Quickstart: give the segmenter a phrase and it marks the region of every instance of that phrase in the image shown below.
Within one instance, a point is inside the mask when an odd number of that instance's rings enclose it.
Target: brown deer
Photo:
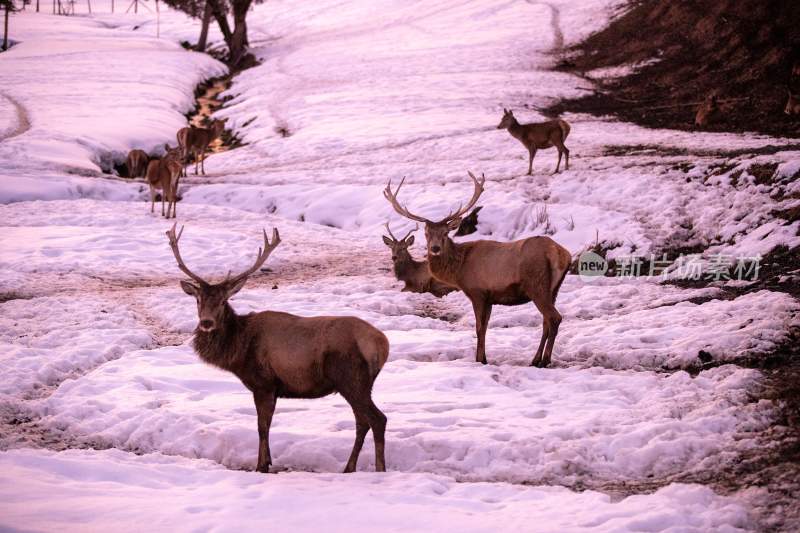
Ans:
[[[694,123],[698,127],[706,127],[720,121],[722,117],[722,113],[716,94],[711,94],[706,99],[699,107],[696,113]]]
[[[153,213],[156,194],[156,190],[161,190],[161,198],[162,216],[169,218],[176,218],[176,209],[178,188],[178,184],[180,177],[181,164],[177,161],[170,157],[153,158],[148,164],[145,178],[150,187],[151,207],[151,213]],[[165,212],[165,200],[167,203],[166,215]]]
[[[784,113],[791,116],[796,115],[800,115],[800,97],[792,94],[791,90],[787,89],[788,99],[784,111]]]
[[[550,364],[553,346],[562,317],[554,306],[557,295],[571,262],[571,255],[567,250],[548,237],[540,236],[509,242],[481,240],[457,244],[449,237],[449,233],[458,228],[461,218],[477,201],[483,191],[484,177],[479,182],[470,171],[474,186],[473,196],[468,203],[436,223],[412,213],[398,201],[397,196],[404,181],[392,192],[390,181],[383,193],[396,212],[405,217],[424,224],[427,243],[427,255],[430,271],[436,279],[462,290],[472,303],[475,316],[477,337],[476,361],[486,364],[485,337],[493,305],[519,305],[532,301],[543,316],[543,331],[539,346],[531,365],[544,367]]]
[[[126,160],[126,166],[128,173],[128,177],[135,178],[144,177],[149,160],[147,153],[139,149],[133,149],[128,154]]]
[[[182,128],[178,131],[177,136],[178,145],[182,151],[184,161],[188,160],[190,153],[195,161],[195,175],[198,175],[198,164],[204,176],[205,175],[204,164],[205,154],[210,144],[221,135],[224,130],[224,120],[214,120],[211,124],[209,128],[200,128],[192,126]]]
[[[430,293],[437,297],[441,297],[449,293],[458,290],[454,287],[447,285],[435,279],[430,272],[427,261],[415,261],[407,249],[415,242],[412,233],[417,230],[418,226],[408,232],[404,238],[399,240],[392,233],[387,222],[385,226],[390,236],[383,236],[384,243],[391,249],[395,278],[406,283],[401,292]]]
[[[555,146],[558,151],[558,161],[554,173],[558,173],[562,157],[565,156],[565,169],[569,170],[569,151],[564,144],[571,128],[567,122],[560,119],[538,123],[520,124],[514,116],[512,111],[504,108],[504,113],[500,123],[498,124],[497,129],[507,129],[512,136],[520,141],[529,152],[529,164],[528,175],[532,175],[532,162],[538,149],[545,149]]]
[[[242,273],[216,284],[211,284],[190,271],[183,262],[177,245],[183,230],[176,235],[174,224],[167,234],[178,268],[194,281],[181,281],[181,287],[187,294],[196,297],[199,321],[193,342],[194,351],[204,361],[236,375],[245,387],[253,393],[257,416],[259,448],[256,471],[267,473],[272,462],[269,445],[269,432],[277,398],[319,398],[337,391],[350,404],[356,420],[356,439],[344,472],[354,472],[367,431],[371,428],[375,443],[376,471],[386,471],[384,458],[386,417],[375,405],[371,396],[373,384],[389,355],[389,342],[384,334],[363,320],[353,317],[299,317],[287,313],[267,311],[238,315],[227,301],[245,285],[249,276],[258,270],[281,241],[276,228],[270,243],[264,230],[264,242],[253,265]]]

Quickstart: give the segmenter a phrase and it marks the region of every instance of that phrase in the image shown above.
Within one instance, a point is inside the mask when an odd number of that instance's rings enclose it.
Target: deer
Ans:
[[[714,123],[719,122],[722,117],[721,109],[718,103],[717,94],[711,94],[706,99],[698,108],[695,116],[694,125],[698,127],[705,127]]]
[[[384,196],[398,214],[413,221],[424,224],[427,247],[428,266],[434,278],[461,290],[471,302],[474,310],[477,338],[476,361],[487,365],[485,337],[493,305],[521,305],[532,301],[543,318],[541,341],[530,366],[545,367],[551,363],[552,350],[562,318],[555,306],[557,295],[571,263],[571,253],[547,236],[537,236],[510,242],[482,240],[455,244],[448,234],[457,229],[463,216],[478,200],[484,190],[485,176],[479,181],[472,173],[468,172],[474,186],[473,195],[467,204],[435,222],[413,213],[399,202],[397,196],[404,182],[405,177],[393,192],[390,180],[384,191]]]
[[[200,128],[192,126],[181,128],[177,133],[178,146],[182,150],[183,160],[187,161],[190,154],[194,157],[195,163],[195,175],[198,175],[198,164],[204,176],[205,174],[204,165],[205,153],[211,143],[221,135],[224,130],[224,120],[214,120],[211,124],[209,128]]]
[[[792,93],[790,89],[787,89],[788,99],[784,111],[785,114],[791,116],[796,115],[800,115],[800,97]]]
[[[133,149],[128,154],[126,160],[126,166],[128,173],[128,177],[135,178],[144,177],[149,160],[147,153],[139,149]]]
[[[176,224],[166,232],[178,268],[191,279],[179,282],[184,292],[197,300],[198,322],[192,344],[196,355],[206,363],[234,374],[253,395],[257,416],[259,443],[256,471],[268,474],[272,461],[269,444],[269,433],[277,398],[318,398],[337,392],[351,405],[356,424],[356,438],[344,472],[354,472],[367,432],[372,430],[375,447],[375,470],[385,472],[385,430],[387,418],[377,407],[372,398],[373,384],[389,355],[389,341],[382,332],[359,318],[346,316],[301,317],[282,312],[265,311],[239,316],[228,302],[246,283],[250,275],[259,270],[281,241],[277,228],[273,228],[272,243],[263,229],[264,241],[252,266],[236,276],[229,275],[219,283],[211,283],[190,271],[181,258],[179,243],[183,230],[176,234]]]
[[[149,185],[151,201],[151,213],[153,213],[156,194],[156,190],[160,189],[162,191],[161,198],[162,216],[169,218],[176,218],[176,209],[178,188],[178,184],[180,177],[181,164],[177,161],[169,156],[152,159],[148,164],[145,178]],[[166,215],[165,212],[165,200],[167,203]]]
[[[430,293],[438,298],[457,290],[454,286],[447,285],[433,278],[428,266],[428,261],[415,261],[407,249],[415,242],[413,232],[418,229],[418,225],[407,233],[405,237],[398,240],[393,234],[387,221],[385,226],[389,236],[383,236],[383,241],[391,250],[395,276],[398,281],[402,281],[405,285],[401,292]]]
[[[564,144],[571,128],[566,121],[559,119],[538,123],[520,124],[514,116],[512,111],[503,108],[504,114],[496,129],[507,129],[510,134],[524,145],[529,154],[529,167],[527,175],[532,175],[532,162],[538,149],[545,149],[555,146],[558,151],[558,161],[554,173],[558,173],[562,157],[565,156],[565,170],[569,170],[569,151]]]

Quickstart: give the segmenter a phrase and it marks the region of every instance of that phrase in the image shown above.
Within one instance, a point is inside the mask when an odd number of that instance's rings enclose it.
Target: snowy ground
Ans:
[[[571,169],[553,177],[554,151],[539,151],[531,177],[519,143],[495,127],[505,106],[529,122],[551,101],[590,89],[584,80],[549,70],[561,49],[603,26],[616,2],[368,1],[273,2],[257,6],[250,16],[251,43],[263,64],[237,75],[220,114],[248,145],[207,159],[208,176],[184,179],[179,211],[184,259],[197,273],[218,278],[251,262],[263,227],[280,227],[282,244],[232,303],[240,313],[270,308],[303,315],[346,314],[361,317],[388,334],[392,354],[375,386],[375,400],[387,415],[387,474],[374,474],[372,442],[368,437],[357,475],[341,475],[355,433],[352,413],[339,395],[313,401],[279,400],[270,438],[276,475],[252,474],[258,446],[252,398],[234,377],[200,363],[188,343],[196,323],[196,306],[178,287],[180,276],[163,232],[172,224],[148,212],[144,187],[102,173],[133,147],[159,152],[185,122],[198,81],[224,73],[224,65],[176,44],[197,35],[197,24],[176,13],[162,12],[158,40],[152,13],[111,15],[106,4],[93,4],[96,15],[64,18],[29,12],[13,16],[11,28],[17,45],[0,57],[0,145],[0,416],[0,528],[32,530],[191,529],[329,529],[461,530],[614,531],[730,531],[759,529],[759,490],[723,495],[708,487],[673,482],[698,472],[721,471],[760,445],[759,434],[774,422],[778,406],[760,396],[765,381],[761,372],[734,364],[775,350],[800,323],[798,302],[786,293],[761,290],[732,296],[723,284],[685,290],[655,277],[603,278],[590,283],[568,275],[557,302],[564,319],[550,369],[529,368],[542,320],[532,305],[495,308],[487,337],[489,366],[474,364],[474,320],[469,302],[458,292],[443,298],[400,292],[381,235],[383,222],[407,229],[380,194],[387,181],[408,177],[401,195],[412,209],[433,219],[470,195],[466,170],[487,174],[477,237],[507,240],[546,233],[576,254],[599,241],[614,258],[698,247],[709,257],[765,255],[777,245],[798,246],[798,224],[777,219],[773,212],[798,205],[798,152],[755,155],[760,147],[788,145],[788,140],[756,136],[657,131],[594,117],[570,116]],[[764,184],[753,168],[777,162],[776,178]],[[424,240],[420,234],[412,253],[422,256]],[[31,447],[40,440],[55,449],[62,452]]]

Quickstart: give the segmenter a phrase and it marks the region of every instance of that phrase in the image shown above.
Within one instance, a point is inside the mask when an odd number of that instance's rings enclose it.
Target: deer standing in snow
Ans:
[[[133,178],[144,177],[147,167],[149,159],[147,153],[139,149],[133,149],[128,154],[126,160],[126,166],[128,173],[128,177]]]
[[[375,443],[376,471],[386,471],[384,458],[386,417],[375,405],[371,396],[373,384],[389,355],[389,342],[384,334],[363,320],[353,317],[299,317],[287,313],[266,311],[239,316],[227,301],[245,285],[249,276],[260,268],[281,241],[276,228],[270,243],[264,230],[264,242],[253,265],[242,273],[216,284],[209,283],[188,269],[181,257],[178,245],[183,229],[176,235],[174,225],[167,235],[178,266],[192,281],[181,281],[182,290],[196,299],[199,321],[193,342],[194,351],[204,361],[236,375],[245,387],[253,393],[256,410],[259,439],[257,471],[267,473],[272,462],[269,445],[269,432],[277,398],[318,398],[337,392],[350,404],[356,420],[356,439],[344,472],[354,472],[367,431],[371,429]]]
[[[431,274],[438,280],[462,290],[472,304],[475,316],[477,339],[476,361],[486,364],[485,337],[493,305],[520,305],[532,301],[543,316],[543,331],[540,343],[531,365],[545,367],[550,364],[553,346],[562,317],[554,306],[557,295],[571,262],[571,255],[567,250],[548,237],[540,236],[509,242],[482,240],[456,244],[448,234],[457,229],[463,216],[478,200],[484,189],[485,177],[478,181],[470,171],[474,187],[473,195],[469,202],[439,221],[435,222],[414,214],[398,202],[397,195],[404,181],[392,192],[390,181],[383,193],[397,213],[407,218],[424,224],[427,243],[427,257]]]
[[[529,166],[528,175],[532,175],[532,162],[538,149],[545,149],[555,146],[558,151],[558,161],[554,173],[558,173],[562,157],[565,156],[565,169],[569,170],[569,151],[564,144],[571,128],[567,122],[560,119],[539,123],[520,124],[514,116],[512,111],[504,108],[504,113],[500,123],[498,124],[497,129],[507,129],[512,136],[520,141],[529,152]]]
[[[447,285],[435,279],[430,272],[427,261],[415,261],[407,250],[414,242],[413,232],[419,227],[410,230],[406,236],[399,240],[392,234],[387,221],[386,226],[389,236],[383,236],[384,243],[391,249],[395,278],[406,283],[401,292],[430,293],[437,297],[441,297],[458,289],[452,286]]]
[[[210,144],[221,135],[224,130],[224,121],[220,120],[214,120],[209,128],[199,128],[192,126],[181,128],[177,133],[177,137],[178,145],[182,151],[183,160],[187,161],[190,154],[194,157],[195,163],[195,175],[198,175],[198,165],[201,170],[203,175],[205,175],[204,164],[205,154]]]
[[[162,190],[161,197],[162,216],[169,218],[176,218],[176,210],[178,187],[178,183],[180,178],[181,164],[171,157],[166,156],[159,159],[152,159],[148,164],[145,177],[150,189],[151,205],[151,213],[153,213],[156,194],[156,190]],[[165,212],[165,200],[167,202],[166,215]]]

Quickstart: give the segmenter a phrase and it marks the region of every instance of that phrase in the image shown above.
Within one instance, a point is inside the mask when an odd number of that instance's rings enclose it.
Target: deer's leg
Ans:
[[[560,314],[556,309],[547,294],[541,294],[535,299],[533,299],[535,305],[542,315],[543,319],[543,333],[539,347],[531,365],[543,368],[549,366],[555,339],[557,335],[562,318]],[[544,346],[544,352],[541,351]]]
[[[562,155],[566,155],[565,169],[568,170],[568,166],[569,150],[565,146],[560,138],[553,140],[553,144],[557,147],[559,153],[558,156],[558,160],[556,168],[554,173],[558,173],[562,157]]]
[[[492,310],[492,306],[482,294],[480,295],[470,296],[475,316],[477,340],[476,361],[487,365],[487,360],[485,350],[485,337]]]
[[[202,175],[206,175],[204,168],[204,162],[206,155],[206,149],[203,149],[202,153],[201,154],[201,160],[200,165],[201,163],[201,169]]]
[[[155,190],[151,185],[150,187],[151,207],[151,213],[154,213],[154,208],[155,196]]]
[[[258,459],[256,469],[258,472],[269,473],[269,467],[272,463],[269,445],[269,432],[276,403],[276,397],[274,391],[270,390],[258,390],[254,392],[254,399],[257,413],[258,423],[259,445]]]
[[[535,156],[536,152],[536,148],[537,147],[533,146],[529,149],[529,166],[528,175],[532,175],[532,162]]]
[[[166,193],[166,189],[162,187],[161,196],[161,197],[162,216],[165,216],[165,205]]]
[[[350,473],[356,471],[358,458],[364,442],[366,435],[369,430],[369,421],[367,417],[363,415],[361,411],[353,408],[353,412],[356,422],[356,435],[354,445],[343,473]]]
[[[345,473],[354,471],[366,431],[363,426],[364,421],[372,431],[375,444],[375,463],[376,471],[385,471],[385,431],[387,418],[377,407],[372,400],[371,395],[373,380],[364,356],[360,353],[348,354],[330,353],[325,356],[323,367],[324,375],[333,383],[335,388],[350,405],[356,417],[356,438],[352,452],[344,471]]]

